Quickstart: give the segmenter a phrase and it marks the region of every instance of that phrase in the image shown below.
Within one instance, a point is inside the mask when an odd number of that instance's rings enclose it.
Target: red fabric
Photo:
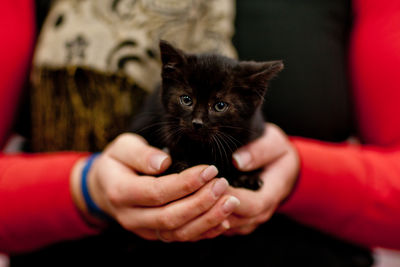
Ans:
[[[372,247],[379,246],[400,249],[400,0],[359,0],[354,2],[355,12],[355,22],[350,51],[351,74],[354,90],[354,96],[360,134],[363,146],[340,144],[331,144],[296,138],[292,139],[299,152],[301,160],[301,170],[298,184],[293,194],[280,210],[299,221],[323,230],[334,235]]]
[[[15,253],[35,249],[57,241],[76,238],[91,234],[95,231],[88,226],[80,215],[73,202],[70,191],[69,181],[71,169],[77,160],[84,155],[76,153],[59,153],[57,154],[46,154],[31,156],[26,155],[14,156],[0,155],[0,252],[8,252]],[[1,38],[0,47],[0,147],[3,146],[8,136],[22,87],[27,76],[34,40],[34,0],[14,0],[12,1],[3,1],[0,10],[0,34]]]
[[[1,39],[0,46],[0,60],[1,58],[0,70],[0,148],[4,145],[10,129],[23,84],[26,80],[34,41],[35,26],[34,19],[34,0],[14,0],[12,1],[3,1],[0,10],[0,35]]]
[[[13,253],[31,250],[58,241],[77,238],[97,232],[84,222],[72,199],[70,188],[70,173],[72,165],[84,155],[75,153],[59,153],[55,154],[27,155],[10,156],[0,155],[0,251]]]
[[[291,139],[299,151],[301,162],[301,171],[296,190],[280,210],[299,221],[348,240],[367,246],[373,247],[380,246],[389,248],[400,249],[400,148],[383,148],[372,146],[361,146],[345,144],[339,145],[319,142],[298,138]]]

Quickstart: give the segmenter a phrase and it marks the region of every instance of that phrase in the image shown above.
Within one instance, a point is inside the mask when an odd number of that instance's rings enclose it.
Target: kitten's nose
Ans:
[[[196,118],[192,120],[193,127],[197,130],[203,127],[203,121],[201,119],[197,118]]]

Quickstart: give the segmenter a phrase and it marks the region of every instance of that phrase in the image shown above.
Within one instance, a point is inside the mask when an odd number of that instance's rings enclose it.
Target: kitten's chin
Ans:
[[[188,137],[192,140],[198,142],[209,142],[211,138],[209,133],[204,131],[191,131],[189,135],[188,133]]]

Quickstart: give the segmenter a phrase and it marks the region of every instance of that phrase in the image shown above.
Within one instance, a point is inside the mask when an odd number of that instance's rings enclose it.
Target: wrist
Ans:
[[[89,157],[85,157],[77,161],[73,167],[71,173],[71,178],[70,176],[71,184],[70,182],[72,198],[77,208],[81,214],[83,218],[87,223],[96,227],[101,227],[105,224],[104,220],[93,215],[89,210],[84,197],[82,189],[82,172],[90,156]]]

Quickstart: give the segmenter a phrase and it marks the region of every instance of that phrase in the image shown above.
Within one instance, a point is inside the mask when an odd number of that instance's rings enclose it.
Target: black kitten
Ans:
[[[173,162],[168,172],[179,172],[189,167],[200,164],[212,164],[218,168],[220,177],[225,177],[231,185],[238,187],[244,187],[255,190],[262,186],[258,171],[244,173],[237,170],[232,163],[232,152],[263,134],[265,122],[262,115],[261,108],[268,83],[270,79],[283,69],[282,61],[258,62],[239,61],[215,54],[187,54],[164,41],[160,41],[160,48],[162,63],[162,85],[150,96],[141,113],[136,117],[131,130],[143,136],[151,145],[161,148],[168,148],[172,158]]]

